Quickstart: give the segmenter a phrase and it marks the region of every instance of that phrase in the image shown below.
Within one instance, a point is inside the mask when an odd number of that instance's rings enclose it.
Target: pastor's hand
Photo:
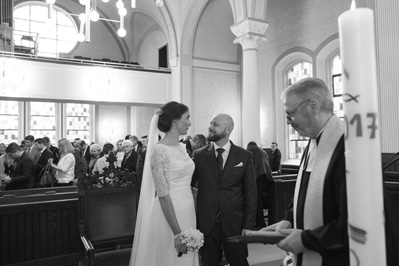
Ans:
[[[263,228],[258,231],[278,231],[282,229],[288,229],[292,228],[292,226],[290,222],[286,220],[282,220],[282,221],[276,223],[269,226]]]

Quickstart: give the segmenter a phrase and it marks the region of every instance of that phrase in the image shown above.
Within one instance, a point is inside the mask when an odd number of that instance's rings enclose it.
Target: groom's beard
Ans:
[[[225,137],[226,137],[226,129],[225,131],[219,134],[213,132],[209,132],[209,134],[207,138],[208,141],[212,141],[215,142]]]

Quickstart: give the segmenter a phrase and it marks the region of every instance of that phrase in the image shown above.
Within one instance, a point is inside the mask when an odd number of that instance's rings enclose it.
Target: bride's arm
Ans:
[[[167,221],[174,235],[175,236],[179,235],[182,231],[178,223],[175,213],[172,201],[171,200],[169,195],[165,195],[167,196],[159,197],[159,199],[162,210]]]
[[[177,220],[172,201],[169,195],[168,171],[169,167],[169,160],[165,153],[155,150],[151,157],[151,169],[156,191],[160,202],[161,208],[166,219],[175,237],[174,240],[174,244],[177,252],[187,253],[187,249],[181,242],[179,236],[182,231]]]

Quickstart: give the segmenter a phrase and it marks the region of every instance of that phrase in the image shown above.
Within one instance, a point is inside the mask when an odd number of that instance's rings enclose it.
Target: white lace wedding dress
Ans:
[[[162,144],[156,144],[153,149],[151,160],[151,168],[157,196],[153,202],[149,219],[150,226],[151,230],[145,230],[149,236],[141,235],[137,245],[138,251],[132,256],[131,265],[138,266],[199,266],[198,254],[190,252],[179,257],[174,246],[174,235],[162,211],[158,197],[169,195],[172,201],[175,213],[180,227],[183,231],[188,228],[196,228],[196,220],[194,202],[190,184],[194,168],[194,163],[187,153],[184,145],[174,146],[170,146]]]

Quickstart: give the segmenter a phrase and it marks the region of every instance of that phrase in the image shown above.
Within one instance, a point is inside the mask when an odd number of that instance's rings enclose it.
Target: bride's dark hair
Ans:
[[[167,103],[160,107],[161,113],[159,116],[158,124],[158,128],[160,131],[165,133],[169,131],[171,128],[173,120],[181,118],[183,114],[187,112],[189,108],[185,105],[174,101]]]

